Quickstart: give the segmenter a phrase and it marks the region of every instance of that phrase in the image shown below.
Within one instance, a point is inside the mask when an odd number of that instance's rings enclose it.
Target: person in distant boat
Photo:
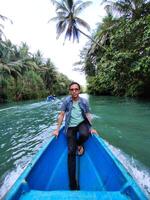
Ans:
[[[80,92],[80,87],[79,83],[75,82],[72,82],[69,86],[69,90],[70,96],[67,97],[63,102],[61,107],[61,111],[58,117],[58,123],[57,128],[53,133],[53,135],[58,136],[60,128],[64,118],[65,116],[65,132],[67,137],[68,149],[68,171],[70,187],[71,190],[77,190],[80,188],[77,184],[76,177],[76,152],[77,150],[77,154],[81,156],[84,152],[84,148],[83,145],[84,143],[88,138],[91,132],[91,116],[90,109],[88,103],[86,99],[79,96]],[[94,130],[92,130],[92,132],[97,132]],[[78,137],[77,133],[79,133]]]
[[[47,101],[55,100],[56,98],[56,96],[54,95],[50,95],[47,97]]]

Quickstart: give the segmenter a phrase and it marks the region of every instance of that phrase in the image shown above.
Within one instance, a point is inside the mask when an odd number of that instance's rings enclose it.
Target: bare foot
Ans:
[[[78,154],[79,156],[83,155],[84,151],[84,149],[82,145],[79,145],[78,148]]]

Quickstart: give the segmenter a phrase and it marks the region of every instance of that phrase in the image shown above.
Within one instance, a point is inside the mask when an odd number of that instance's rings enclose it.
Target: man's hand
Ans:
[[[52,135],[56,137],[58,137],[59,133],[59,130],[61,126],[65,113],[64,111],[61,111],[59,115],[58,116],[58,122],[57,127],[55,131],[53,131]]]
[[[96,130],[95,129],[91,129],[91,134],[98,134]]]
[[[59,134],[59,129],[55,129],[57,130],[53,131],[52,135],[56,136],[57,138]]]

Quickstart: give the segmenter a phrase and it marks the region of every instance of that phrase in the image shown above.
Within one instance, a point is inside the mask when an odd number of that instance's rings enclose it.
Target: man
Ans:
[[[78,155],[82,155],[84,153],[84,149],[83,144],[88,138],[91,132],[90,130],[91,124],[91,116],[88,103],[86,99],[82,98],[79,96],[80,92],[80,86],[77,82],[73,82],[69,85],[69,89],[70,95],[63,102],[63,103],[61,107],[61,111],[58,117],[58,122],[57,129],[52,133],[56,136],[58,136],[60,128],[65,115],[65,132],[67,137],[68,149],[68,169],[70,188],[72,190],[76,190],[80,188],[77,184],[75,175],[76,173],[76,149],[78,154]],[[77,138],[77,136],[78,131],[79,132],[79,136]]]

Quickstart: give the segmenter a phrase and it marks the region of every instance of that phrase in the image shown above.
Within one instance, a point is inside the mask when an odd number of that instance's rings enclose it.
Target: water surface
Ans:
[[[101,136],[106,142],[113,152],[137,181],[142,188],[148,195],[150,192],[150,137],[150,102],[137,100],[133,99],[113,97],[99,97],[84,95],[82,95],[88,99],[91,107],[93,118],[93,127],[97,129]],[[49,138],[56,125],[56,121],[62,99],[60,96],[56,101],[48,102],[44,100],[38,101],[31,101],[16,103],[1,105],[0,108],[0,180],[0,198],[3,196],[26,166],[43,143],[45,143]]]

